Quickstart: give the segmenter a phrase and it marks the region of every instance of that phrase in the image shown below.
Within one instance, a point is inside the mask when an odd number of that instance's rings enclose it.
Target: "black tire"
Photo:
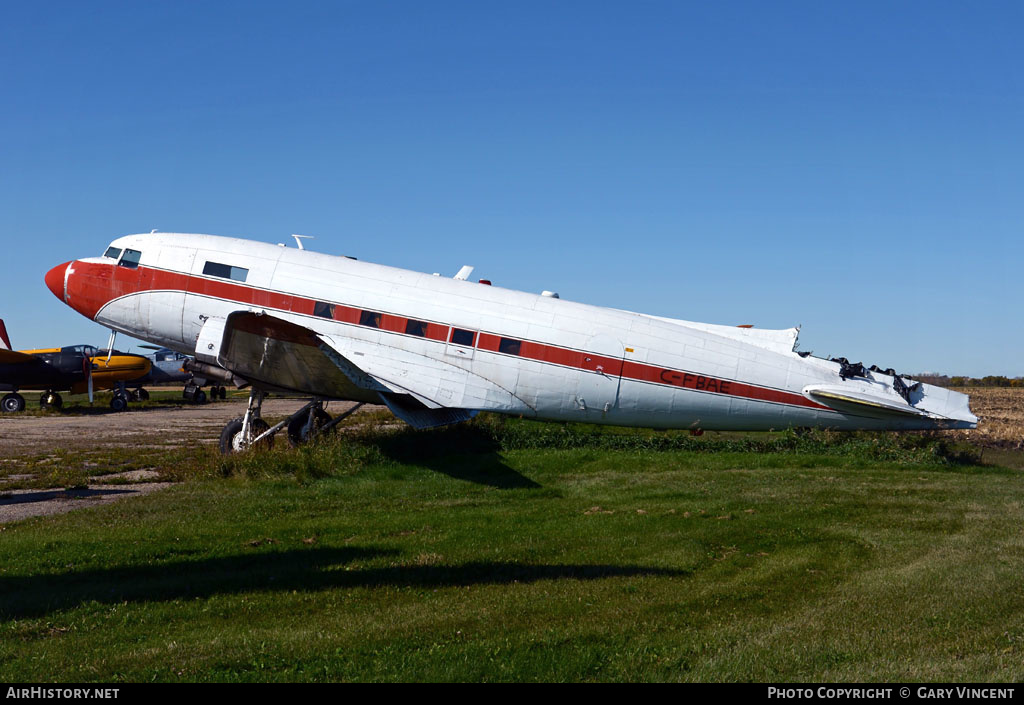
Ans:
[[[136,396],[138,400],[143,401],[147,401],[150,399],[150,395],[148,391],[143,388],[139,388],[136,392]]]
[[[117,412],[126,411],[128,404],[126,397],[120,394],[116,394],[111,398],[110,407],[113,411]]]
[[[219,387],[218,395],[221,400],[226,400],[227,394],[227,392],[226,387],[222,386]]]
[[[7,413],[14,413],[23,411],[25,407],[25,403],[24,399],[20,394],[14,393],[9,393],[0,400],[0,407]]]
[[[192,402],[197,405],[201,405],[207,403],[207,395],[202,389],[198,389],[195,393],[192,399]]]
[[[292,420],[288,425],[287,433],[289,441],[293,446],[297,446],[310,440],[311,438],[303,435],[308,418],[309,411]],[[312,430],[312,437],[318,435],[320,429],[332,420],[332,417],[322,409],[317,408],[314,412],[314,427]],[[329,430],[333,431],[334,427]]]
[[[246,450],[241,444],[240,436],[243,425],[243,418],[239,417],[229,422],[222,431],[219,444],[222,454],[228,455]],[[269,425],[261,419],[255,419],[251,424],[251,431],[255,437],[269,429]],[[259,443],[259,447],[270,448],[273,444],[274,438],[270,436]]]
[[[40,397],[40,408],[45,409],[54,409],[59,410],[62,408],[63,402],[62,397],[57,393],[51,391],[49,392],[44,392]]]

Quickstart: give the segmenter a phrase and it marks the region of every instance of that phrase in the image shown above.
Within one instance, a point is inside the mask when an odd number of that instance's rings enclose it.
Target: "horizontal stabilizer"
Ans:
[[[856,409],[862,412],[869,411],[878,414],[898,414],[912,416],[928,416],[929,414],[906,403],[900,398],[888,398],[853,389],[848,389],[840,387],[817,385],[811,385],[803,389],[804,394],[813,400],[840,411],[850,411]]]

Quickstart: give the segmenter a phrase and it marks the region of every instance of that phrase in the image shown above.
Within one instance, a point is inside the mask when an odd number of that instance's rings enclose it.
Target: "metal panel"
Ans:
[[[583,357],[582,370],[577,376],[576,401],[577,406],[584,414],[586,420],[602,421],[617,407],[620,387],[624,346],[618,339],[610,335],[602,333],[591,337],[586,346],[587,353]]]

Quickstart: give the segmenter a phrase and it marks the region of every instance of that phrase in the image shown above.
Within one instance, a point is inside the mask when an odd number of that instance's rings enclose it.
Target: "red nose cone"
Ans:
[[[45,282],[50,291],[59,299],[63,302],[65,301],[65,273],[71,262],[66,262],[51,269],[45,276]]]

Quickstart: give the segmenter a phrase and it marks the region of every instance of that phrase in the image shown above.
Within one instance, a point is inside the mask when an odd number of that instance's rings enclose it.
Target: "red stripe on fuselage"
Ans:
[[[178,291],[312,317],[317,301],[305,297],[260,289],[251,286],[143,266],[133,269],[108,264],[75,262],[75,286],[69,280],[69,304],[93,320],[102,307],[115,299],[131,294],[157,290]],[[800,394],[723,379],[531,341],[521,340],[518,357],[638,381],[710,393],[831,411],[829,407],[813,402]],[[332,320],[348,324],[359,325],[361,309],[334,302]],[[409,318],[389,313],[381,313],[380,330],[404,335]],[[441,342],[447,341],[453,326],[428,321],[425,338]],[[476,336],[477,348],[499,354],[500,335],[481,332]],[[90,283],[88,291],[79,293],[82,283]]]

